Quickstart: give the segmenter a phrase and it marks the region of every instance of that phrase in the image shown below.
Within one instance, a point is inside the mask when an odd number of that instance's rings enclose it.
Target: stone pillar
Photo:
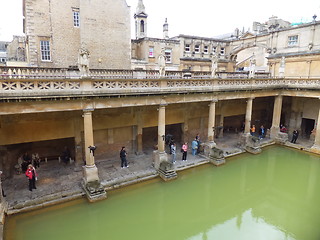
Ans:
[[[316,124],[316,131],[314,143],[312,147],[314,149],[316,149],[320,151],[320,107],[319,109],[318,118]]]
[[[75,153],[75,164],[79,166],[79,165],[83,165],[84,162],[82,148],[81,130],[81,119],[79,118],[80,116],[74,119],[74,135]]]
[[[142,115],[141,111],[138,112],[137,125],[137,152],[138,154],[142,153],[143,149],[142,135],[143,133],[143,126]]]
[[[253,99],[255,98],[249,98],[247,101],[246,115],[245,118],[245,127],[244,134],[250,134],[251,121],[252,113],[252,109]]]
[[[275,139],[276,136],[277,138],[278,133],[280,130],[281,111],[282,107],[282,101],[283,97],[280,95],[275,97],[274,108],[273,114],[272,125],[270,132],[270,137],[271,139]]]
[[[159,107],[158,111],[158,150],[154,152],[154,165],[156,169],[159,169],[160,167],[161,162],[168,161],[168,159],[167,155],[165,151],[165,107],[166,105],[165,104],[161,104]]]
[[[160,105],[158,115],[158,151],[160,152],[164,152],[165,150],[165,106],[167,105]]]
[[[98,170],[95,164],[93,151],[90,151],[90,146],[94,146],[93,132],[92,115],[92,111],[94,110],[84,110],[83,119],[84,117],[84,142],[85,158],[86,164],[84,167],[84,178],[85,184],[89,183],[90,182],[99,181],[98,172]]]
[[[214,142],[215,128],[215,109],[217,100],[213,100],[209,105],[209,110],[208,127],[208,142]]]

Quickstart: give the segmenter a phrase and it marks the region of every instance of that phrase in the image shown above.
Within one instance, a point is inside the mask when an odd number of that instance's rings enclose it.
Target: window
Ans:
[[[222,47],[220,49],[220,54],[223,55],[225,54],[225,49],[226,48]]]
[[[44,61],[51,61],[50,50],[50,42],[48,41],[42,40],[41,39],[40,44],[41,60]]]
[[[216,53],[216,46],[213,46],[212,49],[212,53]]]
[[[204,46],[204,53],[208,53],[208,46]]]
[[[293,35],[295,36],[289,36],[288,39],[288,46],[294,46],[298,44],[298,35]]]
[[[74,27],[79,27],[80,25],[80,16],[79,9],[73,9],[73,21]]]
[[[149,55],[150,59],[152,57],[154,57],[154,47],[149,47]]]
[[[144,22],[142,19],[140,22],[140,33],[144,33],[145,31],[144,27],[145,28]]]
[[[190,52],[190,44],[186,44],[185,47],[185,52]]]
[[[171,56],[172,50],[170,49],[166,49],[165,51],[165,55],[166,63],[171,63]]]
[[[200,45],[195,45],[195,52],[200,52]]]

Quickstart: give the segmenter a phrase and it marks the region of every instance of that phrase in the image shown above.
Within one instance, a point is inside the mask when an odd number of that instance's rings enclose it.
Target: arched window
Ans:
[[[143,33],[144,33],[145,29],[144,28],[144,22],[142,19],[140,22],[140,32]]]

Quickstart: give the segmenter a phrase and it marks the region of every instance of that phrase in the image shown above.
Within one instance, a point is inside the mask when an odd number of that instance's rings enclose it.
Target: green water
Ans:
[[[227,164],[220,167],[215,167],[209,164],[183,172],[179,172],[177,181],[165,182],[157,180],[110,192],[107,200],[96,203],[90,204],[83,200],[26,214],[8,217],[5,227],[5,240],[102,240],[106,239],[113,240],[135,239],[140,240],[178,240],[182,239],[195,240],[213,239],[224,240],[232,239],[255,240],[320,240],[320,162],[319,157],[286,148],[276,147],[265,148],[259,156],[246,154],[226,160]]]

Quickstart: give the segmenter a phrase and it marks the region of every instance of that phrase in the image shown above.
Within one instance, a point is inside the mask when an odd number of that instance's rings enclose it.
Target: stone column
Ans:
[[[252,113],[252,109],[253,99],[255,98],[249,98],[247,101],[246,115],[245,118],[245,127],[244,134],[250,134],[251,121]]]
[[[93,110],[84,110],[83,116],[84,120],[84,144],[85,156],[86,164],[84,167],[84,180],[86,184],[90,182],[99,181],[98,172],[98,170],[96,166],[95,167],[94,155],[92,151],[91,152],[89,146],[94,146],[93,132],[92,115]]]
[[[215,126],[215,109],[217,100],[213,100],[209,105],[209,110],[208,127],[208,142],[214,142]]]
[[[142,153],[143,149],[143,144],[142,139],[143,129],[142,112],[140,111],[138,112],[137,121],[137,152],[138,154]]]
[[[166,105],[161,104],[158,111],[159,111],[158,114],[158,151],[160,152],[164,152],[165,150],[165,107]]]
[[[167,155],[165,151],[165,107],[166,105],[165,104],[161,104],[159,107],[158,111],[158,149],[155,153],[154,151],[154,165],[156,169],[159,169],[160,167],[161,162],[168,161],[168,159]]]
[[[316,124],[316,131],[314,143],[312,147],[314,149],[318,149],[316,150],[320,151],[320,107],[319,109],[318,118]]]
[[[82,129],[81,125],[81,121],[80,116],[74,119],[74,135],[75,153],[75,164],[79,166],[79,165],[83,165],[83,158],[81,133],[81,129]]]
[[[280,130],[281,111],[282,109],[282,101],[283,97],[280,95],[275,97],[274,108],[273,114],[272,125],[270,132],[270,138],[273,139],[276,137],[277,137],[278,133]]]

